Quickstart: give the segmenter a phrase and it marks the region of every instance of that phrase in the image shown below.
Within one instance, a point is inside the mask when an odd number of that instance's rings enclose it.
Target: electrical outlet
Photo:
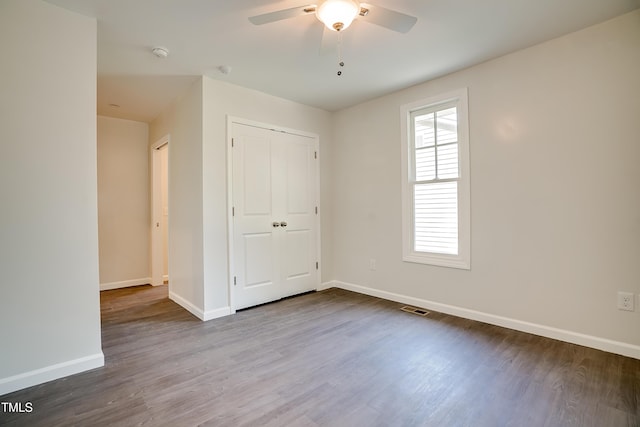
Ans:
[[[370,264],[369,269],[373,271],[377,270],[376,269],[376,260],[374,259],[370,259]]]
[[[618,301],[617,306],[619,310],[634,311],[634,294],[632,293],[618,291]]]

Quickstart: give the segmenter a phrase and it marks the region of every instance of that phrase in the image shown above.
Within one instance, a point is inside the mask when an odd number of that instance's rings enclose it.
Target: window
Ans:
[[[467,106],[467,90],[463,89],[451,93],[403,106],[402,113],[403,130],[402,136],[403,208],[403,261],[466,269],[470,269],[470,222],[469,159]]]

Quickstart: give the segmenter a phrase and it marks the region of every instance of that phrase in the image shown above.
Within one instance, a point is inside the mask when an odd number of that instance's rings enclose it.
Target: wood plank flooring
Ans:
[[[141,287],[101,292],[103,346],[107,366],[0,397],[3,402],[33,402],[32,414],[0,414],[0,424],[8,426],[490,426],[640,426],[640,361],[532,335],[433,312],[424,317],[400,311],[400,304],[336,289],[313,293],[242,311],[233,316],[202,323],[167,298],[167,287]]]

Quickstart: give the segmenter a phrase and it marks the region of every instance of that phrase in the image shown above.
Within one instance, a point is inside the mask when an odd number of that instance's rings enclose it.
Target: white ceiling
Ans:
[[[308,4],[303,0],[45,0],[51,3],[96,18],[98,22],[98,114],[148,122],[156,117],[201,74],[330,111],[336,110],[476,64],[612,18],[640,7],[640,0],[370,0],[374,4],[418,17],[418,22],[408,34],[400,34],[359,20],[343,33],[342,52],[345,65],[342,76],[337,77],[337,51],[319,53],[323,26],[313,15],[257,26],[247,21],[250,16]],[[170,56],[161,60],[150,53],[154,45],[169,48]],[[227,76],[216,67],[226,64],[233,69]],[[121,108],[113,108],[108,104],[118,104]]]

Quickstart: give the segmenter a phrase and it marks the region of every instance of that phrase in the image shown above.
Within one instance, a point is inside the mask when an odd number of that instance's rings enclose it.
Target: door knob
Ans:
[[[273,222],[272,225],[274,228],[277,227],[281,226],[279,225],[281,224],[277,222]]]
[[[287,222],[284,222],[284,221],[280,223],[280,226],[285,227],[287,226]]]

